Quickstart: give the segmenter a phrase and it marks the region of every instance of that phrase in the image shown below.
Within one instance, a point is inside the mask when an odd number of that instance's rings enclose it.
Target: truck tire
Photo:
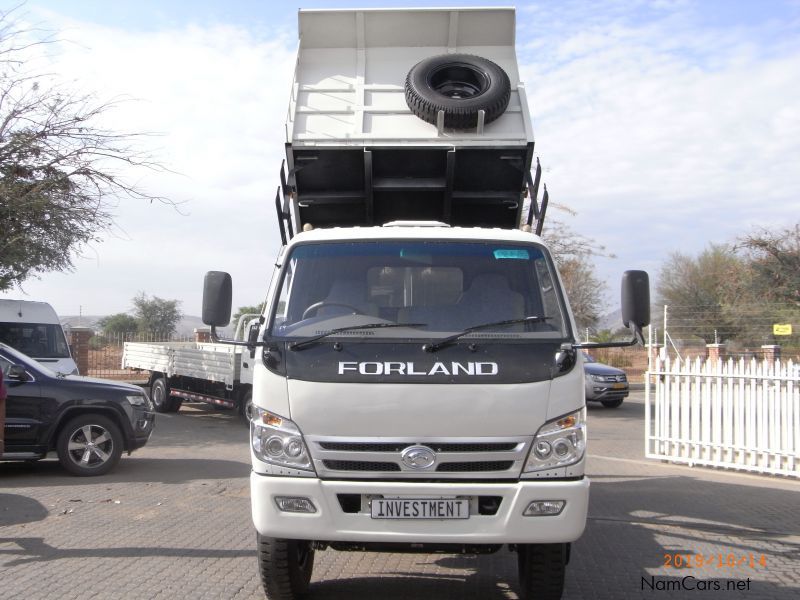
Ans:
[[[313,568],[314,556],[314,551],[309,541],[303,540],[279,539],[257,535],[258,564],[263,587],[268,600],[291,600],[300,599],[306,596]]]
[[[153,379],[151,386],[151,399],[154,405],[156,412],[163,413],[168,412],[168,405],[170,399],[166,381],[162,376],[157,378]]]
[[[244,419],[246,423],[249,423],[249,412],[252,405],[252,390],[248,389],[242,393],[240,399],[238,407],[240,416]]]
[[[436,124],[438,112],[444,110],[444,126],[457,129],[469,129],[477,126],[479,110],[485,110],[484,122],[489,123],[503,114],[509,103],[511,88],[509,77],[499,65],[483,57],[465,54],[453,54],[430,57],[416,64],[407,75],[405,83],[405,96],[407,104],[414,114],[428,123]]]
[[[519,579],[521,591],[520,597],[524,600],[557,600],[562,597],[564,585],[567,559],[567,544],[521,544],[517,545]]]
[[[57,456],[64,469],[77,476],[93,476],[102,475],[114,468],[120,459],[123,448],[123,436],[118,426],[108,417],[97,414],[82,414],[68,421],[60,431],[56,443]]]
[[[180,408],[182,404],[182,400],[178,398],[174,398],[169,395],[169,390],[165,377],[159,377],[154,379],[151,385],[151,399],[154,405],[156,412],[162,413],[177,412]]]
[[[611,400],[607,400],[601,401],[602,405],[607,408],[617,408],[623,403],[623,399],[615,399]]]

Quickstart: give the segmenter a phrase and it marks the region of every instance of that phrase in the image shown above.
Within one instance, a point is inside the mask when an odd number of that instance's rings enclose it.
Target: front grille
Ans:
[[[466,439],[462,438],[383,438],[326,437],[310,435],[306,437],[317,474],[323,478],[348,479],[380,478],[385,475],[395,479],[415,479],[468,480],[508,479],[518,477],[522,470],[533,437],[493,437]],[[435,455],[434,467],[419,469],[403,461],[403,451],[413,446],[423,446],[432,450]]]
[[[354,461],[330,460],[323,461],[326,468],[336,471],[357,471],[380,472],[391,472],[400,471],[399,465],[389,462],[376,462]]]
[[[513,461],[494,461],[492,462],[462,462],[444,463],[437,465],[436,472],[474,472],[497,471],[507,471],[514,465]]]
[[[319,447],[325,450],[349,452],[400,452],[406,448],[416,445],[416,443],[373,443],[367,442],[363,443],[345,442],[320,442]],[[518,442],[488,443],[434,443],[424,444],[436,452],[489,452],[512,451],[518,446]]]
[[[320,442],[319,447],[325,450],[344,452],[399,452],[414,444],[404,443],[364,443],[342,442]]]

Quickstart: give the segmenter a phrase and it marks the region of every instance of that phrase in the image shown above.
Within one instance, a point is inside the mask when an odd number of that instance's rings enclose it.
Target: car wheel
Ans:
[[[517,544],[519,581],[521,589],[521,599],[526,600],[557,600],[562,597],[565,578],[567,558],[567,544]]]
[[[258,564],[264,590],[269,600],[292,600],[302,598],[306,596],[313,568],[314,556],[314,551],[309,541],[271,538],[257,534]]]
[[[444,126],[460,129],[476,128],[480,109],[484,111],[484,124],[496,119],[506,110],[510,97],[511,87],[509,77],[500,66],[486,58],[464,54],[432,56],[416,64],[407,75],[405,83],[405,95],[407,104],[413,113],[424,121],[436,124],[439,110],[444,111]]]
[[[119,462],[123,448],[123,437],[119,428],[110,418],[97,414],[88,414],[78,416],[66,423],[59,433],[56,446],[58,458],[62,466],[72,474],[80,476],[93,476],[105,474]]]
[[[614,399],[612,400],[606,400],[602,401],[603,406],[607,408],[616,408],[620,406],[623,402],[623,399]]]

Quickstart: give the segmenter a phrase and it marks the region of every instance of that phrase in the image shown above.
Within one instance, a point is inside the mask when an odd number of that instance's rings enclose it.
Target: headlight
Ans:
[[[143,395],[126,395],[125,398],[131,405],[136,406],[147,406],[148,404],[147,398]]]
[[[269,412],[253,405],[251,412],[251,448],[258,459],[264,462],[284,467],[303,470],[313,470],[311,460],[299,429],[292,421]]]
[[[534,439],[524,472],[538,471],[571,465],[581,460],[585,450],[585,408],[574,412],[547,423],[540,428]]]
[[[598,382],[603,382],[605,381],[605,377],[600,375],[591,374],[590,377],[593,381]]]

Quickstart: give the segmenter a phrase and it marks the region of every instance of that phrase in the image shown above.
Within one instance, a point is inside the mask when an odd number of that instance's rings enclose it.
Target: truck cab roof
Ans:
[[[291,241],[290,245],[306,242],[322,242],[372,239],[379,240],[393,239],[454,240],[496,241],[518,243],[542,242],[541,237],[519,229],[450,226],[446,225],[431,226],[430,222],[420,222],[408,221],[398,225],[389,224],[382,226],[358,227],[338,227],[314,229],[298,233]]]

